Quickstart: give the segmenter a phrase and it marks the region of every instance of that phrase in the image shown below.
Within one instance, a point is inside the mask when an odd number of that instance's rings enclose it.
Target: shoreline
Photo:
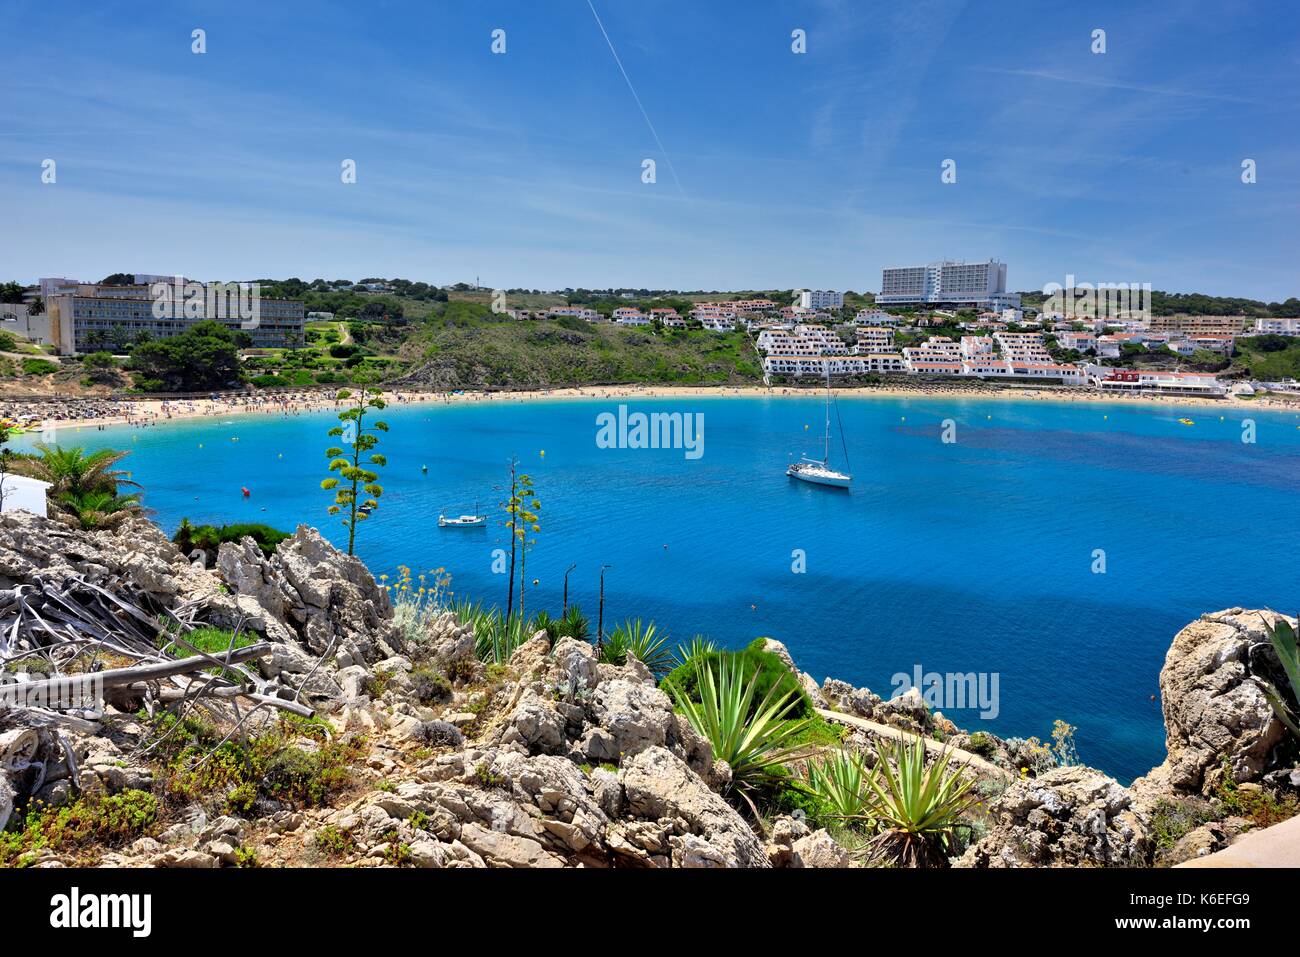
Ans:
[[[101,415],[39,419],[31,413],[43,403],[39,400],[12,401],[0,398],[0,411],[4,418],[28,423],[23,430],[27,434],[53,429],[100,429],[118,425],[145,427],[163,422],[227,415],[272,415],[288,417],[340,408],[335,392],[304,391],[296,393],[252,394],[247,396],[174,400],[144,398],[124,401],[88,398],[48,399],[65,411],[78,404],[124,407],[124,411]],[[1262,411],[1300,413],[1300,400],[1294,403],[1272,398],[1244,400],[1229,396],[1217,400],[1199,396],[1145,395],[1105,395],[1092,390],[1067,390],[1031,387],[978,389],[933,385],[893,387],[841,387],[831,389],[836,398],[857,399],[977,400],[1205,409],[1258,409]],[[764,398],[794,398],[819,396],[821,389],[786,386],[654,386],[630,385],[506,391],[431,392],[385,388],[382,395],[392,408],[412,405],[531,402],[565,400]]]

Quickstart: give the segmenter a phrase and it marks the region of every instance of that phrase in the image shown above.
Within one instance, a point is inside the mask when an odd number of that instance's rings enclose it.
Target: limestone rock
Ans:
[[[713,860],[702,845],[706,844],[716,852],[716,859],[729,867],[769,867],[763,847],[749,827],[736,811],[714,792],[680,759],[663,747],[652,746],[629,758],[620,772],[628,812],[635,817],[652,820],[667,818],[680,820],[686,825],[687,833],[699,838],[677,852],[676,862],[680,864],[687,854],[693,862]]]
[[[1161,792],[1214,794],[1222,782],[1224,761],[1234,782],[1256,782],[1279,766],[1278,746],[1286,743],[1286,729],[1277,718],[1255,679],[1261,677],[1284,684],[1279,663],[1264,631],[1264,620],[1279,617],[1270,612],[1245,611],[1239,608],[1206,615],[1185,627],[1175,637],[1159,675],[1166,729],[1167,759],[1133,787],[1144,797]]]
[[[1133,794],[1103,773],[1087,767],[1073,766],[1055,769],[1037,778],[1019,780],[994,801],[989,810],[993,828],[959,860],[959,866],[986,867],[1067,866],[1150,866],[1153,850],[1148,820],[1135,806]]]

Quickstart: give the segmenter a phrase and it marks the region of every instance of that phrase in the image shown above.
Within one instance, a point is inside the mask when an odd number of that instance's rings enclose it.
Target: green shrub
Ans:
[[[273,374],[263,374],[252,377],[250,380],[252,384],[260,388],[265,388],[286,387],[291,385],[291,380],[281,375]]]
[[[58,372],[61,367],[57,364],[48,360],[36,358],[24,358],[21,363],[23,374],[29,376],[42,376]]]
[[[261,523],[241,523],[217,527],[210,525],[193,526],[187,519],[183,519],[172,540],[185,555],[196,548],[204,550],[210,561],[214,560],[220,545],[226,542],[237,542],[245,536],[251,536],[263,554],[270,558],[278,544],[291,536],[287,533]]]
[[[0,834],[0,866],[16,864],[21,866],[30,863],[35,853],[45,849],[57,852],[76,851],[94,845],[121,846],[145,835],[157,819],[157,801],[151,794],[138,790],[126,790],[111,796],[87,796],[61,808],[29,807],[21,828]]]

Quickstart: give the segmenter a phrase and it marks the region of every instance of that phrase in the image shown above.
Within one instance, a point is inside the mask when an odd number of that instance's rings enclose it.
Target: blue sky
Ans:
[[[93,280],[120,269],[216,279],[383,276],[508,287],[618,286],[721,289],[805,287],[878,290],[881,267],[950,258],[1006,260],[1014,290],[1056,281],[1150,282],[1156,288],[1278,300],[1300,293],[1300,14],[1293,3],[1231,2],[1075,3],[591,0],[646,112],[640,111],[586,0],[302,3],[64,3],[0,1],[0,199],[0,279],[61,275]],[[207,30],[207,53],[190,53],[192,29]],[[57,183],[41,184],[41,160],[57,160]],[[1258,183],[1241,183],[1242,159],[1256,160]],[[357,183],[340,183],[342,160],[357,161]],[[641,183],[643,159],[657,160],[657,183]],[[807,53],[790,52],[793,29],[807,31]],[[957,161],[957,183],[940,183],[943,160]],[[506,30],[506,54],[491,53],[491,31]],[[1105,29],[1107,52],[1092,54],[1090,33]]]

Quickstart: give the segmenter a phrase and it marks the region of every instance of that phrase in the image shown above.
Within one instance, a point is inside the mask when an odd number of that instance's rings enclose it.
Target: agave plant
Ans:
[[[715,757],[727,762],[732,772],[732,785],[756,812],[748,794],[758,787],[776,782],[782,764],[809,756],[806,749],[795,746],[798,737],[810,723],[808,719],[790,720],[789,715],[800,703],[797,695],[772,685],[760,701],[755,701],[759,672],[746,669],[744,659],[737,655],[723,653],[702,661],[697,673],[699,701],[695,701],[673,681],[666,682],[666,686],[695,731],[711,743]]]
[[[1300,702],[1300,646],[1296,628],[1279,616],[1272,624],[1265,620],[1265,630],[1286,674],[1294,698]],[[1257,679],[1265,696],[1279,719],[1296,737],[1300,739],[1300,717],[1292,710],[1279,688],[1264,679]]]
[[[577,604],[571,604],[568,608],[563,617],[556,622],[557,627],[553,640],[567,638],[583,642],[587,641],[589,637],[589,625],[588,620]]]
[[[909,735],[907,739],[888,743],[877,741],[877,772],[867,780],[870,795],[868,814],[882,830],[872,843],[872,852],[907,867],[947,867],[947,850],[964,813],[976,802],[977,796],[972,790],[974,782],[962,776],[959,769],[949,770],[951,755],[945,748],[927,767],[925,739]]]
[[[533,633],[524,618],[518,612],[505,618],[496,610],[475,623],[475,633],[476,655],[481,661],[491,664],[503,664],[508,662],[514,651],[531,637]]]
[[[643,624],[640,618],[633,621],[626,621],[605,638],[600,650],[600,660],[607,663],[621,665],[625,664],[629,654],[641,661],[654,675],[661,676],[671,670],[674,664],[674,657],[667,647],[667,636],[657,633],[655,623]]]
[[[870,806],[873,795],[871,784],[876,770],[867,767],[860,754],[841,749],[810,761],[806,767],[804,785],[809,792],[830,808],[832,814],[840,818],[864,820],[871,824]]]
[[[679,665],[685,665],[704,655],[717,651],[719,647],[716,643],[702,635],[697,634],[685,645],[679,644],[676,653],[676,660]]]

